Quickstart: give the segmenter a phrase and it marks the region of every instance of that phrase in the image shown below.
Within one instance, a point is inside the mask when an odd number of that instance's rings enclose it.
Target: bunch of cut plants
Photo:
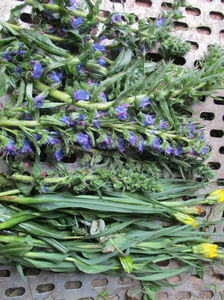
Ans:
[[[12,9],[8,22],[1,22],[0,59],[1,72],[0,85],[0,96],[6,99],[0,109],[0,143],[1,163],[6,165],[8,171],[0,173],[0,264],[15,263],[23,279],[23,267],[37,268],[57,272],[70,272],[79,271],[92,274],[104,273],[116,276],[126,276],[142,281],[144,299],[156,299],[156,292],[163,287],[173,286],[169,281],[169,277],[184,273],[197,273],[202,277],[205,267],[224,263],[223,235],[211,233],[208,227],[218,222],[205,219],[205,207],[217,205],[224,200],[224,190],[216,190],[206,194],[205,189],[214,175],[205,162],[209,155],[210,149],[205,139],[203,127],[199,120],[192,117],[191,105],[198,102],[207,95],[219,101],[215,94],[222,86],[224,75],[223,51],[219,45],[211,46],[200,63],[192,69],[173,64],[174,58],[185,55],[190,49],[190,44],[173,35],[174,24],[182,18],[181,8],[187,4],[183,0],[173,1],[171,10],[163,11],[157,19],[139,19],[133,13],[105,12],[100,10],[101,1],[77,0],[25,0]],[[24,27],[19,19],[26,6],[32,8],[29,17],[30,28]],[[166,260],[174,261],[178,267],[172,269],[163,268],[160,263]],[[159,52],[162,58],[159,62],[152,61],[150,53]],[[199,183],[196,177],[203,178]]]

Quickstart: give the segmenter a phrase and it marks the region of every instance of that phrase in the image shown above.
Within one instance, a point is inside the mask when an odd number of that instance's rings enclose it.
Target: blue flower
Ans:
[[[78,5],[78,1],[76,0],[70,0],[70,6],[68,6],[65,8],[72,10],[76,10]]]
[[[138,150],[141,152],[143,152],[144,148],[144,143],[146,142],[142,139],[139,143],[138,146]]]
[[[88,135],[86,134],[79,133],[78,135],[77,133],[77,141],[84,149],[88,151],[90,149],[91,145],[91,141]]]
[[[176,150],[175,148],[173,152],[175,156],[179,156],[182,152],[182,147],[178,147]]]
[[[71,118],[68,116],[63,116],[61,119],[62,122],[69,126],[72,125]]]
[[[195,126],[194,125],[190,123],[189,126],[190,130],[189,137],[190,139],[194,139]]]
[[[107,63],[106,62],[103,58],[104,57],[101,57],[97,59],[97,63],[103,66],[104,67],[106,67]]]
[[[149,97],[147,96],[148,97],[143,97],[141,100],[141,106],[144,110],[146,106],[150,105]]]
[[[9,141],[9,142],[3,150],[4,154],[9,155],[16,155],[16,150],[14,144],[16,143],[12,140]]]
[[[124,147],[125,144],[123,139],[119,138],[118,137],[117,143],[117,147],[120,152],[124,152],[125,148]]]
[[[157,128],[158,129],[163,129],[167,127],[167,122],[166,124],[165,120],[161,120]]]
[[[80,62],[77,66],[77,70],[80,71],[82,68],[82,64]]]
[[[37,63],[34,63],[33,67],[33,71],[31,72],[31,76],[35,79],[41,78],[40,77],[42,73],[42,68],[41,64]]]
[[[41,190],[42,193],[46,193],[48,191],[48,187],[42,187]]]
[[[103,100],[103,102],[107,102],[107,98],[104,92],[103,91],[100,95]]]
[[[20,54],[18,55],[22,55],[21,56],[25,54],[25,53],[22,49],[18,52]]]
[[[41,138],[41,136],[39,134],[36,133],[35,132],[34,137],[38,142]]]
[[[56,83],[60,83],[60,82],[62,78],[62,72],[58,73],[57,73],[54,71],[53,71],[48,75],[50,79],[54,81]]]
[[[127,118],[127,108],[125,106],[121,105],[120,105],[116,107],[115,110],[117,114],[118,119],[122,120],[126,120]]]
[[[32,120],[32,118],[30,114],[26,113],[25,113],[23,117],[23,120]]]
[[[130,131],[129,134],[129,143],[132,145],[137,146],[138,142],[138,138],[136,137],[132,131]]]
[[[153,117],[150,115],[145,114],[144,117],[145,117],[144,124],[144,125],[149,126],[153,125],[154,121]]]
[[[59,139],[54,138],[51,136],[49,136],[48,140],[48,144],[52,145],[59,144],[60,143]]]
[[[8,52],[6,54],[5,50],[2,50],[3,60],[10,61],[12,60],[12,58],[10,54],[12,53]]]
[[[22,71],[22,69],[18,67],[15,67],[14,70],[14,72],[18,74],[19,75],[21,75]]]
[[[33,151],[28,141],[26,140],[25,139],[23,146],[20,150],[20,151],[22,154],[26,154],[32,152]]]
[[[105,135],[104,140],[101,144],[101,148],[103,149],[107,149],[109,145],[110,146],[111,145],[113,141],[112,140],[108,135]]]
[[[44,101],[44,96],[36,96],[34,99],[34,103],[35,105],[34,106],[35,108],[40,107],[44,104],[43,99]]]
[[[112,24],[115,23],[119,22],[121,20],[121,16],[117,13],[115,14],[111,17],[111,22]]]
[[[98,44],[100,43],[96,43],[92,45],[94,46],[93,47],[94,51],[99,51],[103,53],[105,52],[105,46],[103,45]]]
[[[83,23],[83,17],[79,17],[77,18],[73,18],[72,21],[72,27],[76,29],[80,27]]]
[[[158,28],[162,26],[166,20],[166,18],[165,17],[161,17],[161,19],[160,17],[156,23],[156,27]]]
[[[62,149],[58,149],[55,153],[55,156],[58,162],[62,160],[64,156],[64,153]]]
[[[84,114],[80,114],[80,115],[78,119],[80,121],[81,121],[85,120],[86,116]]]
[[[100,129],[101,128],[100,123],[96,118],[95,120],[94,118],[93,123],[97,129]]]
[[[155,137],[152,143],[151,142],[151,146],[157,150],[160,150],[161,139],[159,137]]]
[[[169,145],[165,148],[165,152],[167,155],[171,155],[169,154],[173,153],[174,149],[168,144]]]
[[[106,36],[103,36],[99,37],[98,43],[99,43],[105,39],[107,39],[107,37]]]
[[[201,150],[201,154],[204,155],[209,151],[209,147],[208,146],[204,146]]]
[[[77,100],[83,100],[87,101],[89,100],[89,96],[88,91],[79,89],[80,90],[75,91],[74,94],[74,98]]]

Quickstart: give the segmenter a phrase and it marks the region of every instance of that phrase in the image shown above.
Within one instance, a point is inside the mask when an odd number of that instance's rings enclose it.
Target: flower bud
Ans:
[[[205,199],[207,203],[211,205],[219,203],[224,201],[224,190],[217,190],[215,191],[214,191],[208,195]]]
[[[192,251],[194,254],[198,254],[204,256],[206,258],[213,258],[217,257],[217,247],[219,247],[215,244],[205,243],[201,243],[203,244],[197,244],[199,245],[192,246]]]
[[[186,214],[180,212],[176,212],[172,214],[174,215],[174,217],[179,221],[187,225],[189,224],[190,225],[193,227],[197,227],[198,224],[193,218]]]

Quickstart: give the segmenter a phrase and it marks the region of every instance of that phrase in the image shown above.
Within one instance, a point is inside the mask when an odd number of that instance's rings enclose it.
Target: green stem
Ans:
[[[41,124],[37,121],[28,121],[24,120],[10,119],[1,119],[0,122],[0,126],[5,127],[3,126],[8,127],[36,127],[40,125]]]
[[[5,196],[17,194],[21,193],[19,192],[21,191],[17,189],[13,189],[15,190],[12,190],[0,193],[0,197]]]

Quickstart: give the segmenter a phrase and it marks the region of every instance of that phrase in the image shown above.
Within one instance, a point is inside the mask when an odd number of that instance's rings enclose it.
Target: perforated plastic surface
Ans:
[[[127,290],[132,286],[140,287],[139,282],[132,282],[128,279],[122,281],[118,278],[101,275],[87,275],[79,273],[61,274],[57,274],[43,271],[39,273],[32,270],[25,269],[27,283],[23,283],[15,268],[11,266],[0,266],[0,300],[11,299],[23,299],[27,300],[42,299],[68,300],[79,299],[93,299],[104,290],[108,290],[109,299],[116,300],[121,299],[125,299]],[[183,58],[178,58],[174,61],[178,64],[190,67],[194,65],[196,61],[201,59],[204,53],[208,51],[208,46],[217,43],[224,45],[224,0],[186,0],[190,7],[181,9],[185,18],[176,24],[173,33],[190,42],[192,46],[192,50]],[[205,128],[206,138],[211,148],[211,155],[207,162],[214,171],[217,178],[221,189],[224,185],[224,92],[220,92],[219,96],[223,97],[223,101],[219,102],[207,97],[203,102],[194,106],[195,116],[202,119]],[[203,280],[195,276],[190,276],[186,274],[172,277],[169,281],[174,284],[184,283],[174,289],[170,288],[166,288],[157,294],[158,300],[210,299],[217,300],[221,300],[224,295],[224,267],[220,266],[214,266],[213,269],[207,272]],[[170,9],[170,4],[173,0],[126,0],[123,5],[120,0],[103,0],[101,8],[105,11],[113,11],[114,7],[117,12],[132,12],[142,18],[146,17],[157,18],[161,9]],[[19,3],[17,1],[7,0],[0,0],[0,20],[7,20],[9,15],[9,9]],[[223,206],[219,205],[211,212],[207,208],[207,216],[211,219],[224,219]],[[224,225],[218,225],[210,229],[223,234],[224,230]],[[163,269],[170,269],[176,266],[168,261]],[[8,171],[3,166],[0,161],[0,171]]]

